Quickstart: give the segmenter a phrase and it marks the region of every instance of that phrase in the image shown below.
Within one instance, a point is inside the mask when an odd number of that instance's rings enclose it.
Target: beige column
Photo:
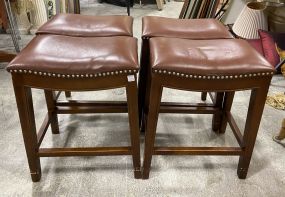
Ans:
[[[47,20],[47,14],[45,4],[43,0],[32,0],[32,3],[33,7],[31,13],[31,22],[33,26],[31,30],[31,33],[34,34],[40,26],[44,24]]]
[[[27,5],[28,7],[27,0],[18,0],[15,2],[11,3],[11,8],[13,12],[17,23],[18,29],[20,34],[29,34],[31,26],[30,22],[28,18],[27,12],[28,10]]]

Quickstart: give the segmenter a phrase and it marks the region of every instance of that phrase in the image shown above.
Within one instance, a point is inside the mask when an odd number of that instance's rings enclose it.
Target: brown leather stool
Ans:
[[[34,38],[20,54],[8,65],[7,70],[11,72],[21,124],[32,180],[36,182],[40,180],[41,174],[40,157],[84,156],[119,155],[132,155],[133,161],[135,178],[141,178],[140,167],[140,149],[138,117],[137,91],[136,74],[139,69],[137,57],[137,39],[130,37],[102,37],[98,38],[90,37],[75,37],[55,35],[39,35]],[[41,143],[50,124],[53,134],[59,133],[57,114],[73,114],[75,113],[128,113],[129,117],[131,140],[131,146],[121,147],[64,148],[40,148]],[[126,87],[127,97],[127,102],[58,102],[54,91],[84,91],[110,89],[120,87]],[[36,131],[31,88],[36,88],[44,90],[48,108],[48,113],[38,133]]]
[[[147,108],[149,102],[147,98],[149,98],[150,81],[151,71],[149,63],[149,39],[155,37],[178,38],[190,39],[194,40],[227,39],[232,39],[233,37],[227,29],[220,21],[213,19],[175,19],[162,17],[150,16],[145,16],[142,20],[143,27],[142,28],[142,39],[141,62],[141,67],[139,77],[139,103],[141,128],[142,132],[144,129],[145,115],[146,113],[144,112]],[[212,127],[214,132],[219,132],[219,126],[221,122],[221,114],[217,113],[213,115],[213,122]],[[224,94],[223,92],[220,92],[211,97],[216,106],[221,108]],[[202,100],[206,100],[206,95],[205,92],[202,96]],[[172,50],[170,47],[168,50]]]
[[[43,25],[37,30],[36,35],[47,34],[59,35],[63,35],[77,37],[105,37],[124,36],[128,36],[133,37],[133,18],[129,16],[94,16],[74,14],[58,14]],[[65,91],[66,97],[71,97],[71,92]]]
[[[72,14],[58,14],[38,29],[36,35],[45,34],[64,35],[77,37],[100,37],[123,36],[133,36],[133,29],[132,31],[133,23],[133,18],[129,16],[95,16]]]
[[[231,39],[217,40],[191,40],[171,38],[150,38],[150,45],[151,85],[147,118],[144,159],[143,168],[143,178],[147,179],[149,176],[152,155],[239,155],[240,157],[237,171],[238,177],[242,179],[246,178],[247,173],[266,98],[267,93],[274,70],[270,64],[244,40]],[[226,111],[223,115],[219,129],[223,132],[226,128],[227,122],[229,124],[240,146],[241,147],[160,147],[154,146],[157,123],[159,113],[180,113],[213,114],[220,110],[215,105],[205,104],[192,105],[180,103],[162,103],[161,98],[163,87],[190,91],[225,92],[223,107]],[[251,89],[249,106],[244,133],[244,135],[242,135],[230,112],[235,91]]]

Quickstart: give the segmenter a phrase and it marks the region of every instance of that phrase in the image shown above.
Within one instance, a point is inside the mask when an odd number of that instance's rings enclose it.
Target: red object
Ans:
[[[263,50],[264,55],[267,60],[275,67],[277,66],[280,61],[280,58],[277,52],[275,44],[276,43],[280,48],[285,49],[285,33],[278,33],[270,32],[262,30],[259,30],[259,34],[261,39]]]

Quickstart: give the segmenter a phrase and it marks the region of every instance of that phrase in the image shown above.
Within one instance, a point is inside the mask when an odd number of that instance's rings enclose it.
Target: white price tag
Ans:
[[[135,81],[135,76],[133,75],[128,75],[127,78],[128,78],[128,82],[132,82]]]

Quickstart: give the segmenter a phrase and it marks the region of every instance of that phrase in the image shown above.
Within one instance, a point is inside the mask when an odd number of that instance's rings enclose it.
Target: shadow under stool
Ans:
[[[239,156],[239,161],[237,171],[238,177],[242,179],[246,178],[258,130],[262,115],[269,86],[274,70],[270,64],[244,40],[232,39],[192,40],[185,39],[156,37],[149,40],[150,57],[149,78],[150,79],[149,101],[146,117],[145,146],[143,168],[143,179],[148,179],[151,165],[151,160],[153,155],[210,155]],[[240,147],[169,147],[155,146],[155,140],[158,117],[160,113],[201,114],[215,114],[221,110],[214,104],[189,104],[181,103],[161,102],[161,98],[164,87],[181,90],[203,92],[224,92],[223,107],[222,117],[219,126],[220,133],[224,133],[228,122]],[[241,90],[251,90],[251,93],[243,136],[231,113],[231,108],[235,91]]]
[[[149,103],[149,97],[151,77],[151,67],[149,63],[150,59],[149,39],[156,37],[173,38],[181,38],[189,40],[200,40],[223,39],[233,39],[232,34],[228,30],[220,21],[213,19],[176,19],[163,17],[151,16],[145,16],[142,20],[142,38],[141,61],[141,67],[139,75],[139,103],[141,131],[145,131],[144,125],[145,125],[147,110]],[[222,111],[222,104],[224,96],[224,92],[213,93],[212,99],[213,103]],[[221,113],[215,113],[213,117],[212,124],[212,128],[215,132],[219,133],[219,126],[221,119]],[[202,93],[202,100],[206,100],[207,93]],[[173,50],[169,47],[166,51],[170,52]]]
[[[139,130],[137,94],[137,82],[136,75],[139,69],[137,55],[137,39],[125,36],[107,37],[75,37],[59,35],[43,35],[37,35],[17,57],[8,65],[7,69],[12,75],[13,84],[15,93],[25,147],[32,179],[35,183],[41,179],[41,172],[40,157],[88,156],[127,155],[131,155],[133,160],[134,174],[135,178],[141,178]],[[131,141],[130,146],[116,147],[97,147],[41,148],[40,146],[43,139],[50,124],[53,135],[59,133],[58,118],[58,114],[76,114],[78,113],[128,113]],[[54,91],[89,91],[111,89],[121,87],[126,87],[127,102],[114,102],[110,101],[94,102],[75,101],[71,102],[67,101],[58,101]],[[48,109],[48,113],[42,125],[37,133],[36,129],[31,88],[44,89]]]

